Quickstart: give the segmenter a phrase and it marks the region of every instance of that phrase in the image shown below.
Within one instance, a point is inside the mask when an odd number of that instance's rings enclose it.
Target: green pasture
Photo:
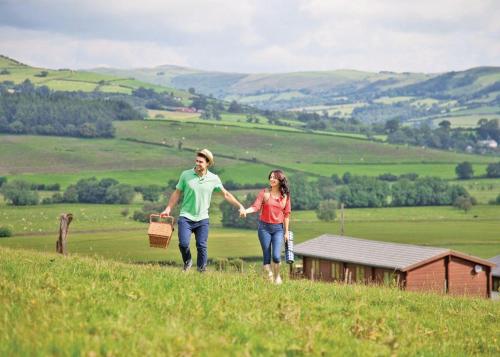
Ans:
[[[151,185],[154,184],[164,186],[170,180],[179,178],[181,172],[193,166],[194,159],[191,155],[187,160],[184,166],[169,167],[164,169],[124,170],[108,171],[91,171],[68,173],[46,173],[24,174],[13,175],[7,176],[9,180],[19,179],[33,183],[42,184],[48,184],[59,183],[63,189],[83,178],[95,177],[99,179],[108,178],[112,178],[117,180],[121,183],[137,186]],[[221,165],[222,172],[219,175],[223,182],[230,180],[242,184],[250,184],[262,182],[267,184],[267,175],[274,167],[262,164],[250,164],[220,159],[221,163],[228,162],[228,164]]]
[[[165,147],[138,143],[117,139],[88,139],[22,135],[0,135],[0,175],[17,175],[23,173],[77,173],[81,174],[88,171],[140,170],[154,168],[179,168],[193,165],[193,153]],[[221,158],[219,162],[224,165],[227,161]],[[167,132],[162,132],[167,136]]]
[[[458,165],[454,163],[403,163],[399,164],[395,163],[365,164],[355,164],[347,163],[343,164],[311,163],[313,164],[291,163],[288,167],[299,170],[312,173],[323,176],[331,176],[335,174],[342,176],[345,172],[349,172],[354,175],[378,176],[382,174],[389,173],[396,175],[400,175],[410,173],[417,173],[420,177],[427,176],[433,176],[445,179],[456,179],[455,167]],[[473,164],[473,169],[477,175],[482,175],[486,174],[486,164]]]
[[[396,97],[381,97],[374,100],[373,102],[377,103],[386,104],[393,104],[402,102],[406,102],[411,100],[415,98],[414,97],[406,96],[398,96]]]
[[[457,182],[467,189],[470,194],[477,199],[479,203],[487,203],[491,200],[495,200],[500,193],[500,179],[472,179],[468,180],[461,180]]]
[[[253,159],[272,164],[286,166],[291,164],[320,162],[331,163],[402,163],[431,162],[452,163],[464,161],[470,161],[474,163],[487,163],[495,160],[490,157],[449,152],[416,147],[394,145],[334,136],[300,132],[289,132],[241,128],[215,123],[207,125],[161,121],[130,121],[115,123],[118,138],[132,138],[157,143],[165,143],[176,146],[180,140],[186,148],[209,147],[217,156],[217,152],[234,155],[239,158]]]
[[[152,265],[130,265],[97,258],[68,257],[0,248],[1,267],[0,272],[0,355],[42,356],[53,355],[91,356],[222,355],[262,355],[411,356],[494,356],[500,354],[500,345],[495,327],[499,324],[500,305],[485,299],[474,299],[405,292],[395,288],[319,283],[303,280],[290,280],[286,277],[283,286],[268,285],[254,269],[241,274],[209,272],[202,275],[192,272],[185,274],[179,270]]]
[[[440,117],[433,120],[433,124],[438,125],[441,121],[446,120],[450,122],[452,127],[474,128],[478,126],[477,124],[480,119],[486,119],[490,120],[495,119],[500,119],[500,114],[482,114],[460,115],[453,115],[444,117]]]
[[[7,226],[14,232],[13,238],[0,238],[0,246],[15,248],[32,249],[50,252],[54,250],[58,227],[58,218],[61,213],[73,213],[75,218],[70,227],[70,241],[69,246],[71,252],[85,255],[97,255],[112,259],[127,261],[159,261],[166,260],[180,263],[180,258],[175,237],[170,248],[166,250],[149,248],[146,232],[148,228],[146,224],[136,222],[121,214],[122,210],[128,206],[130,215],[141,206],[137,204],[129,205],[60,204],[23,207],[0,206],[0,226]],[[345,209],[344,235],[368,239],[414,244],[445,247],[486,258],[500,254],[500,241],[497,236],[500,229],[500,206],[479,205],[474,207],[467,213],[448,206],[438,207],[415,207],[364,209]],[[214,200],[211,211],[211,230],[209,244],[209,257],[233,257],[254,258],[262,255],[255,230],[233,229],[223,228],[220,223],[221,215],[217,205],[221,198]],[[318,236],[325,233],[340,234],[340,223],[338,219],[333,222],[322,222],[317,220],[314,211],[293,211],[291,218],[291,228],[295,233],[296,242],[301,242]]]
[[[184,91],[168,87],[161,86],[139,81],[132,78],[122,78],[110,75],[84,71],[62,70],[55,70],[25,66],[19,66],[8,60],[3,59],[0,63],[0,70],[4,69],[8,69],[11,74],[0,75],[0,81],[12,81],[15,83],[20,83],[27,79],[38,85],[45,85],[51,89],[65,91],[81,91],[88,92],[93,91],[97,88],[101,91],[106,92],[130,94],[132,90],[141,87],[153,89],[158,92],[173,92],[175,96],[180,97],[184,104],[187,104],[190,94]],[[43,77],[36,76],[42,71],[46,71],[47,75]]]

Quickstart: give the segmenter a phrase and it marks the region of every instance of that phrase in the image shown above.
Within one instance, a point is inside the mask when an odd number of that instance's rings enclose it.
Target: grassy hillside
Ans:
[[[397,111],[397,106],[407,106],[406,111],[417,108],[419,112],[409,119],[410,123],[414,123],[427,121],[436,125],[442,120],[449,120],[454,127],[475,127],[480,118],[500,119],[500,67],[478,67],[463,71],[434,74],[381,72],[366,72],[351,70],[320,71],[266,74],[248,74],[201,71],[173,66],[160,67],[125,70],[99,69],[95,70],[104,74],[119,74],[123,76],[133,76],[146,82],[177,87],[184,89],[195,87],[200,93],[212,94],[221,99],[232,100],[266,109],[285,109],[315,111],[319,112],[325,110],[331,115],[347,118],[351,116],[353,108],[366,107],[373,108],[382,104],[388,106],[383,108],[388,118],[392,110]],[[356,115],[356,120],[371,121],[370,115]]]
[[[117,77],[113,75],[63,69],[56,70],[33,67],[23,64],[4,56],[0,56],[0,82],[7,81],[11,81],[17,84],[22,82],[28,79],[36,85],[44,85],[54,90],[69,91],[82,91],[86,92],[97,91],[115,93],[131,94],[133,90],[141,87],[154,89],[159,92],[174,92],[175,96],[182,98],[182,100],[187,100],[191,95],[185,91],[176,89],[172,87],[161,86],[142,81],[136,80],[128,76]]]
[[[290,172],[301,171],[311,175],[331,176],[349,171],[353,174],[375,176],[386,173],[399,174],[414,172],[422,176],[437,176],[448,179],[455,178],[455,167],[459,162],[468,161],[472,163],[477,176],[484,175],[486,164],[497,160],[488,156],[470,155],[413,147],[392,145],[353,138],[326,134],[295,132],[291,129],[273,130],[266,128],[234,126],[200,120],[193,122],[161,120],[114,122],[117,132],[115,139],[95,139],[57,138],[48,136],[0,135],[0,175],[27,179],[37,183],[59,183],[64,186],[77,181],[80,176],[114,177],[123,182],[133,184],[165,182],[176,178],[181,170],[192,165],[193,150],[204,147],[210,148],[216,156],[217,166],[223,169],[222,179],[245,183],[261,182],[269,169],[278,166]],[[180,142],[184,150],[177,150]]]
[[[500,354],[500,346],[495,328],[500,322],[500,305],[488,300],[443,297],[436,295],[407,293],[395,289],[315,283],[307,281],[287,281],[281,286],[266,284],[257,273],[251,271],[243,274],[207,273],[203,275],[153,266],[126,265],[98,259],[70,257],[0,249],[1,268],[0,273],[0,355],[52,355],[105,355],[254,355],[427,355],[439,356],[478,355],[491,356]]]

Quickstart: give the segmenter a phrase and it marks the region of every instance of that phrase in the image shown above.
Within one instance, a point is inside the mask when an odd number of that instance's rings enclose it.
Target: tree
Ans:
[[[464,211],[464,213],[466,213],[472,208],[473,204],[473,202],[470,196],[460,196],[456,198],[453,204],[453,206]]]
[[[1,191],[4,196],[6,200],[10,201],[14,206],[34,205],[38,204],[39,200],[38,193],[31,190],[31,184],[27,182],[19,180],[15,180],[7,183],[2,186]]]
[[[444,120],[442,121],[437,125],[441,128],[445,130],[449,130],[451,127],[451,122],[447,120]]]
[[[242,108],[240,104],[235,100],[233,100],[230,104],[228,110],[228,112],[233,113],[240,113],[242,112]]]
[[[302,174],[297,174],[290,177],[291,201],[293,210],[305,210],[316,209],[321,199],[317,183],[311,182],[308,181],[306,176]]]
[[[142,188],[142,195],[144,200],[146,201],[150,201],[154,202],[158,201],[160,194],[163,190],[162,186],[156,185],[149,185]]]
[[[392,119],[385,122],[385,131],[388,133],[392,133],[396,132],[399,128],[400,127],[400,123],[398,119]]]
[[[232,205],[228,202],[224,200],[219,206],[222,212],[222,225],[225,227],[230,227],[252,229],[256,229],[257,225],[258,213],[247,215],[247,217],[243,219],[239,217],[239,211]],[[254,202],[256,198],[256,194],[248,194],[242,204],[246,207],[250,206]]]
[[[324,201],[320,201],[319,205],[316,211],[317,218],[322,221],[327,221],[327,222],[335,220],[336,216],[336,214],[337,202],[333,200],[322,200]]]
[[[473,170],[472,166],[470,162],[465,161],[461,163],[456,166],[455,171],[459,179],[469,179],[473,177]]]
[[[489,178],[499,178],[500,176],[500,162],[496,163],[491,163],[487,165],[487,169],[486,170],[488,179]],[[1,183],[0,185],[1,187]]]

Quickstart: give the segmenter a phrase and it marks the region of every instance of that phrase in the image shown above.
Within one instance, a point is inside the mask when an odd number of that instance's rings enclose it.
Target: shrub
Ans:
[[[317,218],[322,221],[331,221],[335,220],[336,216],[336,214],[337,202],[333,200],[322,200],[324,201],[320,201],[318,209],[316,211]]]
[[[226,258],[214,258],[213,261],[212,261],[215,266],[215,269],[218,271],[226,271],[229,265],[229,260]]]
[[[453,206],[464,211],[466,213],[472,208],[473,204],[471,197],[464,196],[460,196],[456,198],[453,204]]]
[[[232,259],[228,262],[232,269],[233,269],[238,272],[243,272],[244,262],[243,260],[239,258],[234,258],[236,259]]]
[[[39,199],[37,191],[31,191],[31,184],[24,181],[17,180],[10,183],[7,183],[2,186],[1,191],[6,199],[10,201],[14,206],[34,205],[38,204]]]
[[[123,210],[122,208],[121,214],[122,216],[127,217],[129,214],[129,208],[124,208]]]
[[[7,178],[3,176],[0,176],[0,187],[4,186],[2,185],[5,184],[7,182]]]
[[[0,229],[0,237],[8,237],[12,236],[12,232],[10,228],[3,226],[1,226]]]
[[[457,165],[455,169],[456,174],[459,179],[469,179],[473,177],[473,171],[472,164],[469,162],[465,161]]]
[[[487,177],[490,178],[496,178],[500,177],[500,162],[496,163],[492,163],[488,164],[487,169]],[[0,185],[1,187],[1,182]]]

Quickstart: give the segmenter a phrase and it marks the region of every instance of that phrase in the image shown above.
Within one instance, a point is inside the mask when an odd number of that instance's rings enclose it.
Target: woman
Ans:
[[[277,284],[282,284],[280,273],[281,246],[283,239],[288,241],[289,223],[289,219],[291,210],[290,193],[288,183],[283,171],[279,170],[272,170],[269,175],[269,187],[261,190],[252,206],[244,210],[248,214],[256,212],[260,212],[258,227],[258,235],[263,253],[263,266],[264,272],[269,280],[273,281]],[[271,267],[271,257],[272,259],[272,270]]]

